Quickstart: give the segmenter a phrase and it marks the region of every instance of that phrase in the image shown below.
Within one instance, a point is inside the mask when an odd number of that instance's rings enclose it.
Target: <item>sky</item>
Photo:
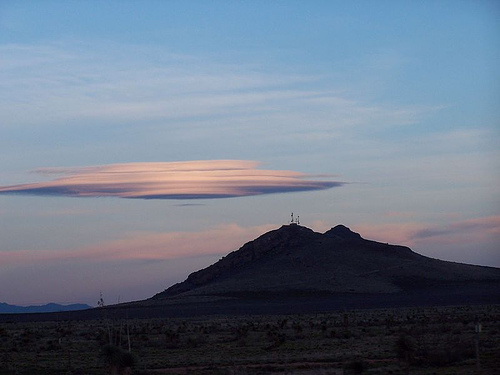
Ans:
[[[321,233],[341,223],[369,239],[409,246],[420,254],[445,260],[500,267],[500,22],[500,4],[496,1],[220,1],[20,1],[0,0],[0,302],[23,305],[53,302],[96,304],[101,292],[107,304],[148,298],[185,279],[189,273],[209,265],[258,236],[289,222],[291,212],[300,216],[301,224]]]

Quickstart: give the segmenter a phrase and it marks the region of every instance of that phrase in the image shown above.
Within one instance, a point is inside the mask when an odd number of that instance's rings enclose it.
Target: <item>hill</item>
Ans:
[[[153,301],[193,297],[290,297],[297,296],[353,294],[364,295],[400,294],[432,289],[444,289],[457,291],[474,288],[500,291],[500,268],[477,266],[432,259],[413,252],[410,248],[367,240],[343,225],[339,225],[322,234],[302,226],[291,224],[269,232],[246,244],[209,267],[193,273],[183,282],[177,284],[154,296]]]
[[[103,314],[115,318],[146,318],[185,317],[215,315],[245,315],[311,313],[354,309],[486,304],[500,304],[500,268],[476,266],[433,259],[416,253],[407,247],[367,240],[343,225],[339,225],[322,234],[300,225],[285,225],[243,245],[240,249],[230,253],[217,262],[206,268],[190,274],[186,280],[172,286],[149,299],[87,310],[41,314],[20,314],[16,315],[0,314],[0,321],[28,321],[101,319]]]

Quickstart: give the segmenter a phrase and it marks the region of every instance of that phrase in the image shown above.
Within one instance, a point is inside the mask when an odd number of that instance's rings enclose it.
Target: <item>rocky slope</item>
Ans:
[[[291,224],[267,233],[241,247],[207,268],[193,273],[183,282],[176,284],[153,297],[153,300],[195,296],[229,296],[238,297],[253,296],[335,294],[375,294],[398,293],[426,288],[450,287],[457,289],[464,285],[474,285],[491,287],[500,289],[500,268],[475,266],[438,260],[417,254],[407,247],[386,244],[364,239],[343,225],[339,225],[322,234],[302,226]]]

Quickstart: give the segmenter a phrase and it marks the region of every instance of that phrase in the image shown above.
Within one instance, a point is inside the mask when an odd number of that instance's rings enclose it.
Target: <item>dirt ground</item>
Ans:
[[[190,318],[137,319],[114,318],[112,311],[104,311],[100,319],[83,321],[0,322],[0,374],[130,374],[252,374],[467,374],[497,374],[500,367],[500,305],[495,305],[472,306],[355,310],[318,314],[214,316]],[[109,347],[115,348],[121,359],[109,354]]]

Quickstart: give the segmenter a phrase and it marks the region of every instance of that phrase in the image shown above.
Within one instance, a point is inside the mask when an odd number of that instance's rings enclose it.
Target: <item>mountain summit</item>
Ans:
[[[290,224],[264,234],[256,239],[245,244],[238,250],[230,253],[211,266],[193,273],[183,282],[174,285],[153,297],[154,300],[184,297],[209,296],[243,297],[248,296],[279,296],[337,294],[395,294],[420,289],[446,287],[455,289],[465,285],[487,285],[500,289],[500,269],[449,262],[426,257],[414,252],[408,247],[386,244],[367,240],[343,225],[338,225],[322,234],[300,225]]]

